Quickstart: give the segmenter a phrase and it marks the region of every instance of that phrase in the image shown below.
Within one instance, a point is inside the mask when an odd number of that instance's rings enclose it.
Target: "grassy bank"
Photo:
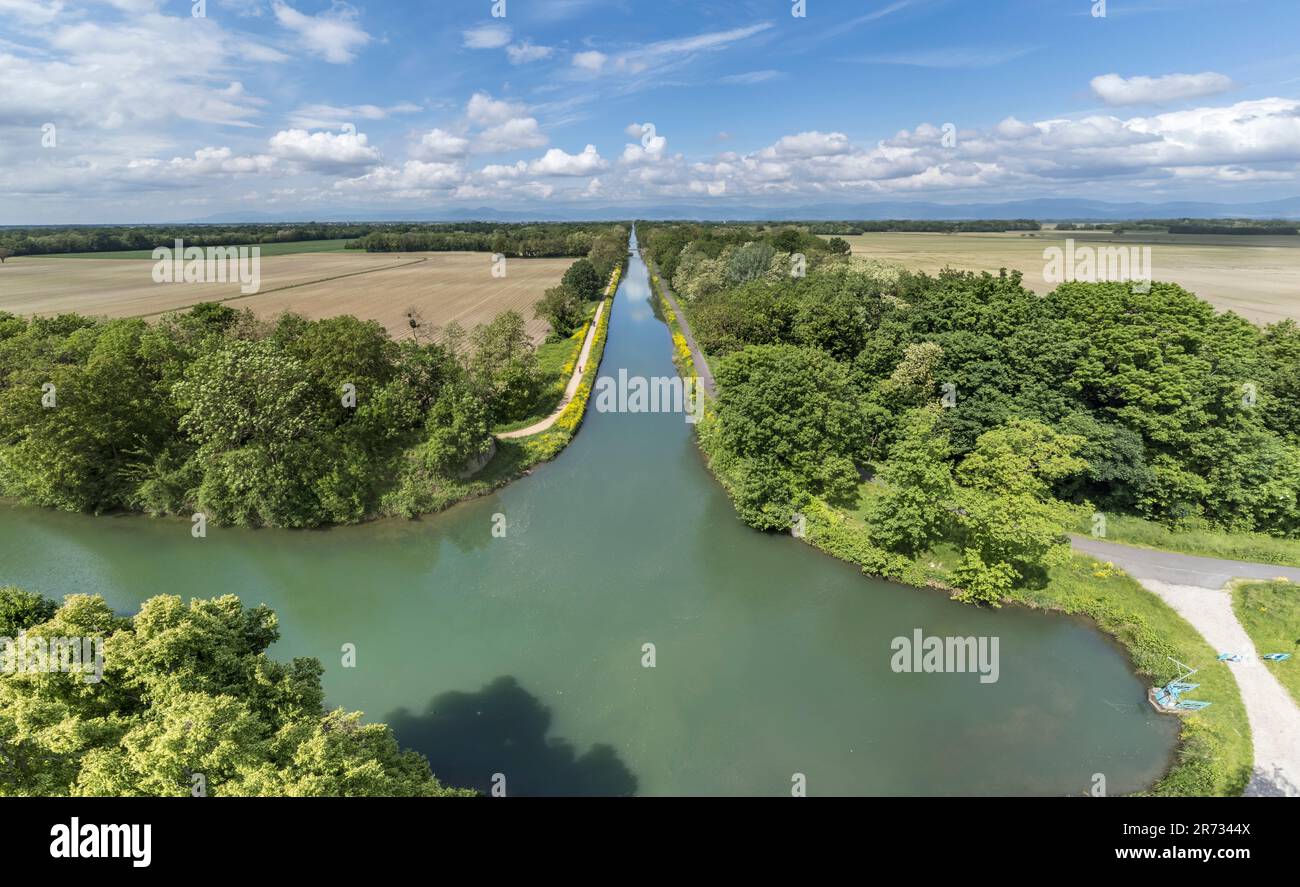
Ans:
[[[1284,662],[1265,661],[1265,665],[1270,669],[1296,701],[1300,705],[1300,587],[1288,582],[1236,583],[1232,590],[1234,612],[1261,656],[1270,653],[1291,653],[1293,658]]]
[[[673,359],[683,379],[698,376],[691,350],[686,340],[679,320],[663,293],[663,283],[657,275],[652,273],[650,277],[652,289],[658,310],[669,328],[673,344]]]
[[[1230,533],[1209,529],[1174,529],[1134,516],[1106,514],[1105,540],[1135,546],[1174,551],[1201,556],[1300,567],[1300,540],[1283,539],[1256,533]],[[1074,531],[1083,534],[1091,534],[1093,511],[1080,509]]]

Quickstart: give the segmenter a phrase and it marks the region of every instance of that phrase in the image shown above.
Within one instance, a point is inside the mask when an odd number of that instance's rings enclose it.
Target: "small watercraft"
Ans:
[[[1178,681],[1174,681],[1167,685],[1167,689],[1177,694],[1188,692],[1196,689],[1201,685],[1193,683],[1189,683]]]
[[[1279,662],[1289,660],[1293,654],[1287,653],[1270,653],[1262,656],[1262,658],[1266,660]]]
[[[1178,710],[1191,711],[1198,711],[1208,707],[1213,703],[1206,701],[1180,700],[1173,707]]]
[[[1219,661],[1232,662],[1240,662],[1243,658],[1241,654],[1229,653],[1222,653],[1217,656]]]

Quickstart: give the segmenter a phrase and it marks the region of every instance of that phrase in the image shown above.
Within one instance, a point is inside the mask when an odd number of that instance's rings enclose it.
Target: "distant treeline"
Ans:
[[[205,247],[357,238],[374,229],[373,225],[304,223],[292,225],[213,225],[28,227],[0,229],[0,249],[7,250],[9,255],[37,255],[63,253],[150,250],[160,246],[172,246],[176,239],[183,239],[187,245]]]
[[[1115,233],[1154,233],[1220,235],[1300,235],[1300,227],[1295,222],[1284,220],[1208,219],[1185,219],[1153,219],[1088,223],[1061,222],[1054,227],[1058,231],[1109,231]]]
[[[867,233],[909,232],[914,233],[1002,232],[1007,231],[1037,231],[1042,228],[1038,221],[1030,219],[1010,220],[974,220],[952,221],[916,220],[894,220],[810,223],[809,229],[812,233],[822,235],[853,235]]]
[[[1294,226],[1254,225],[1250,226],[1240,225],[1181,224],[1169,226],[1168,232],[1172,234],[1203,234],[1226,235],[1300,235],[1300,229]]]
[[[626,253],[627,227],[620,224],[564,223],[517,224],[459,223],[431,223],[416,225],[388,226],[378,228],[348,244],[349,248],[363,249],[369,252],[474,251],[499,253],[508,257],[531,258],[554,257],[588,257],[601,242],[606,242],[612,261],[619,261]]]
[[[5,256],[144,250],[173,245],[176,239],[200,247],[348,239],[348,248],[373,252],[462,251],[498,252],[511,257],[586,257],[601,239],[608,239],[614,262],[626,253],[627,226],[609,223],[371,223],[330,224],[313,222],[290,225],[245,224],[239,225],[186,225],[14,227],[0,229],[0,248]]]

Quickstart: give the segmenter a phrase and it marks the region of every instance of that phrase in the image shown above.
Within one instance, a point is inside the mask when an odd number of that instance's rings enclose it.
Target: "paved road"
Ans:
[[[1300,569],[1289,567],[1196,556],[1180,553],[1129,546],[1081,535],[1071,535],[1071,541],[1075,549],[1104,561],[1109,561],[1120,567],[1136,579],[1150,579],[1170,584],[1195,586],[1220,589],[1234,579],[1256,579],[1267,580],[1284,577],[1300,584]]]
[[[686,315],[675,298],[667,281],[660,277],[655,263],[652,258],[648,263],[651,273],[660,279],[660,287],[670,306],[676,316],[686,342],[692,353],[692,358],[701,384],[710,398],[716,398],[716,386],[713,375],[703,352],[699,347],[691,329]]]

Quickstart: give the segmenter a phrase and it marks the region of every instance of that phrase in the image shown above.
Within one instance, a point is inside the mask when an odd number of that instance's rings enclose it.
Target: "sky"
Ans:
[[[1062,197],[1123,202],[1203,201],[1237,203],[1300,196],[1300,3],[1295,0],[523,0],[326,0],[0,0],[0,224],[150,222],[232,217],[302,219],[398,212],[417,219],[477,207],[524,212],[610,207],[784,207],[905,201],[964,203]]]

